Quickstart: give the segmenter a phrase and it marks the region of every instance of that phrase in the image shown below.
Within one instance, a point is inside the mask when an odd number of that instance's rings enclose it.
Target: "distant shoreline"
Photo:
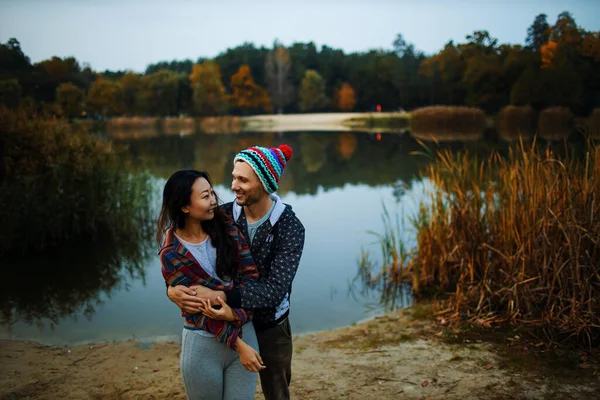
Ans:
[[[262,115],[247,117],[242,117],[244,130],[249,131],[285,132],[296,131],[371,131],[375,132],[401,130],[388,127],[382,127],[372,128],[367,126],[366,122],[370,119],[390,119],[395,118],[408,121],[408,114],[397,112],[355,112],[351,113],[323,113],[301,114]]]
[[[80,124],[91,130],[99,129],[105,132],[110,139],[131,139],[155,136],[159,133],[168,136],[172,135],[185,136],[200,132],[208,134],[235,134],[245,132],[301,132],[305,131],[320,132],[347,132],[352,131],[380,133],[385,132],[394,132],[403,133],[408,126],[408,113],[392,112],[354,112],[352,113],[334,113],[276,114],[247,116],[191,117],[116,117],[99,121],[89,120],[77,121],[76,124]],[[401,122],[389,126],[389,121],[397,121]],[[373,121],[381,121],[377,126],[373,126]]]

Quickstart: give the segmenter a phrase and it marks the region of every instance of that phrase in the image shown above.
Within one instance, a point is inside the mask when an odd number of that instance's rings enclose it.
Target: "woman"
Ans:
[[[231,285],[241,286],[258,279],[258,271],[252,259],[248,246],[233,222],[227,219],[218,206],[218,200],[207,173],[193,170],[183,170],[173,174],[164,186],[162,207],[158,222],[157,241],[162,244],[160,255],[163,276],[168,285],[201,285],[220,291]],[[256,385],[257,372],[264,368],[258,350],[258,346],[250,312],[243,309],[232,309],[219,298],[220,308],[214,308],[209,302],[203,302],[203,307],[195,314],[181,313],[185,318],[182,340],[182,348],[180,364],[183,381],[188,399],[253,399]]]

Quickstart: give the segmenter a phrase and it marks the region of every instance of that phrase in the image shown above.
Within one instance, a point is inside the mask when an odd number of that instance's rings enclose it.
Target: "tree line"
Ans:
[[[372,111],[379,107],[385,111],[416,108],[435,104],[475,106],[493,114],[506,105],[530,105],[537,110],[556,105],[568,107],[578,115],[588,115],[593,108],[600,106],[600,32],[589,32],[578,26],[570,12],[562,12],[552,25],[545,14],[538,15],[528,29],[524,46],[501,44],[486,31],[477,31],[467,36],[463,43],[448,42],[438,53],[427,56],[398,34],[390,49],[375,49],[365,52],[347,54],[342,50],[323,45],[319,50],[314,43],[295,43],[287,47],[276,41],[270,49],[247,43],[231,48],[211,59],[165,61],[149,65],[144,73],[125,71],[96,71],[72,57],[62,59],[57,57],[32,64],[15,38],[0,46],[0,102],[11,108],[23,104],[67,117],[158,116],[200,116],[329,111]]]

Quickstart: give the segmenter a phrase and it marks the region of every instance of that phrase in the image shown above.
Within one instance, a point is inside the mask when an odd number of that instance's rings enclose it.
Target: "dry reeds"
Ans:
[[[433,186],[414,221],[417,231],[417,244],[407,262],[387,262],[382,277],[389,284],[410,283],[416,296],[429,297],[432,292],[450,295],[442,305],[446,319],[487,327],[499,324],[511,324],[547,342],[567,342],[578,345],[598,345],[600,339],[600,149],[591,142],[583,160],[555,156],[550,150],[535,150],[535,142],[529,150],[521,141],[519,149],[502,158],[495,153],[482,163],[467,153],[454,154],[449,151],[441,153],[424,175]],[[393,233],[386,226],[382,247],[393,243]],[[386,246],[384,254],[391,254]],[[388,280],[395,275],[398,280]]]
[[[486,117],[484,112],[480,109],[472,107],[454,106],[432,106],[414,110],[410,114],[410,120],[411,134],[416,137],[425,140],[435,140],[439,141],[450,140],[460,140],[477,139],[481,138],[486,127]]]
[[[574,131],[575,125],[575,118],[571,110],[565,107],[558,107],[550,107],[540,112],[538,123],[538,130],[540,137],[549,140],[561,140],[566,138]]]
[[[240,117],[225,116],[221,117],[211,117],[201,118],[199,122],[199,128],[201,132],[210,134],[227,133],[240,133],[242,126],[242,121]]]
[[[196,130],[196,126],[195,119],[190,117],[184,118],[178,118],[168,117],[161,120],[162,127],[161,131],[166,135],[192,135]]]
[[[531,106],[511,106],[513,105],[502,108],[497,117],[497,130],[499,135],[504,139],[510,140],[522,137],[528,139],[534,136],[537,122],[537,117],[536,113]]]
[[[107,128],[111,128],[123,130],[130,129],[158,129],[158,124],[159,118],[155,117],[114,117],[107,120],[106,123]]]
[[[572,338],[575,342],[590,344],[600,339],[600,148],[592,146],[584,161],[557,158],[548,150],[541,152],[526,149],[521,143],[521,149],[510,153],[507,160],[494,155],[484,163],[478,163],[467,155],[441,154],[438,162],[430,167],[428,175],[437,189],[431,194],[431,207],[422,211],[416,254],[410,264],[413,270],[419,270],[415,291],[419,292],[431,285],[439,286],[439,291],[453,291],[449,308],[454,318],[485,326],[498,322],[508,322],[545,333],[548,339]]]
[[[159,118],[155,117],[117,117],[106,120],[105,125],[105,130],[108,137],[112,139],[123,139],[149,137],[157,136],[159,131]]]

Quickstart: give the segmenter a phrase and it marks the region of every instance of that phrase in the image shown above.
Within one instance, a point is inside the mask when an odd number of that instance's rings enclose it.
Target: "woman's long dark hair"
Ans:
[[[194,170],[181,170],[174,173],[166,183],[163,192],[163,200],[157,228],[157,242],[160,247],[166,232],[171,226],[176,230],[185,228],[186,215],[182,210],[183,206],[190,205],[193,184],[198,179],[204,177],[212,188],[211,180],[207,172]],[[227,230],[228,218],[218,206],[214,209],[214,219],[202,221],[201,225],[203,229],[210,237],[213,245],[217,251],[216,272],[221,279],[228,280],[234,277],[237,264],[236,256],[237,250],[233,240]],[[222,203],[216,194],[217,205]]]

